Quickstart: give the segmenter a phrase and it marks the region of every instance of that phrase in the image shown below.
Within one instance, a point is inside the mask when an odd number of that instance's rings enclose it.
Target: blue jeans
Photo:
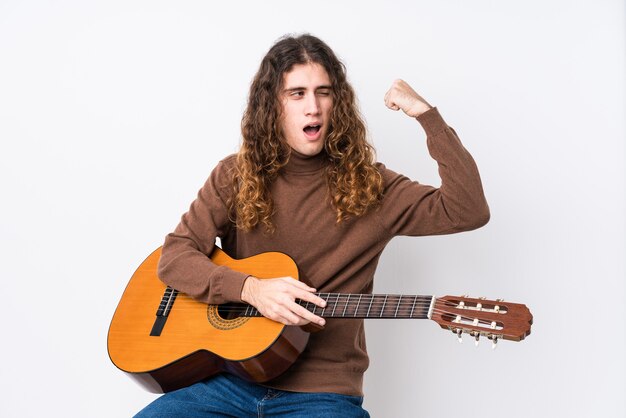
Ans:
[[[157,399],[137,414],[134,418],[169,418],[182,417],[186,418],[207,417],[285,417],[302,418],[323,417],[327,418],[338,417],[344,418],[369,417],[368,412],[362,408],[362,397],[328,393],[308,393],[290,392],[266,388],[227,374],[222,374],[179,390],[168,393]]]

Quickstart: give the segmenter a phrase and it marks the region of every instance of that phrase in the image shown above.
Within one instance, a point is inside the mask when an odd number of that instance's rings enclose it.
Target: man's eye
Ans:
[[[293,91],[291,94],[291,96],[298,97],[300,97],[304,95],[304,92],[302,91]]]
[[[323,96],[329,96],[331,94],[329,90],[319,90],[318,93],[318,95]]]

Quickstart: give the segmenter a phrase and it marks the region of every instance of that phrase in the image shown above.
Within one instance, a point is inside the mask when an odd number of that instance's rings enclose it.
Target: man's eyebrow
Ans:
[[[302,90],[306,90],[308,88],[304,87],[288,87],[290,88],[286,88],[282,91],[286,92],[290,92]],[[329,85],[320,85],[315,88],[316,91],[322,89],[331,90],[333,86]]]

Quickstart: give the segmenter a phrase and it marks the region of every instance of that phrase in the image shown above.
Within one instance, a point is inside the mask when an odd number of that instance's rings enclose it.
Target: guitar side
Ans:
[[[157,267],[161,252],[160,248],[149,255],[132,276],[124,292],[113,317],[108,333],[108,352],[113,363],[137,381],[146,389],[155,393],[168,392],[191,384],[221,372],[229,372],[249,381],[262,382],[278,376],[292,364],[303,350],[308,340],[308,333],[297,327],[288,327],[262,317],[228,319],[219,317],[216,306],[198,302],[181,293],[176,298],[158,335],[151,335],[156,319],[156,313],[167,287],[157,278]],[[291,258],[281,253],[266,253],[240,260],[232,259],[217,247],[211,257],[213,263],[262,278],[289,276],[298,278],[298,268]]]

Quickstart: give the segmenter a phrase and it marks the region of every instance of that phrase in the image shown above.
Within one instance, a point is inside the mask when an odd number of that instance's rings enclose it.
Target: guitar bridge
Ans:
[[[178,294],[178,291],[168,286],[165,291],[160,304],[157,310],[156,314],[156,318],[149,336],[160,336],[167,320],[169,313]]]

